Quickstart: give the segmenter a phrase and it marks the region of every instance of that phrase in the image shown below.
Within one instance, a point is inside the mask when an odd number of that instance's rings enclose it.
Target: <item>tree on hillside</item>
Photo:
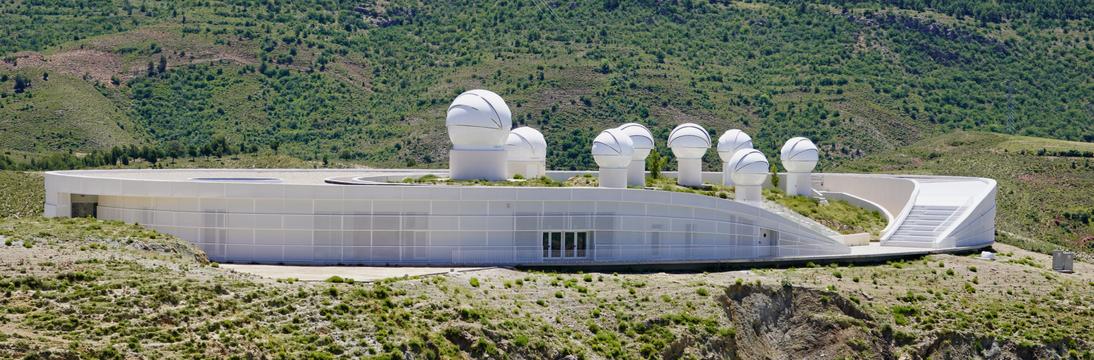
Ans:
[[[160,58],[159,59],[159,63],[157,69],[157,73],[162,74],[166,73],[167,63],[165,56],[161,54]]]
[[[20,74],[15,76],[14,93],[21,93],[25,91],[25,89],[31,86],[31,82],[23,75]]]
[[[155,69],[153,62],[149,61],[147,65],[147,76],[150,77],[154,76],[156,74]]]

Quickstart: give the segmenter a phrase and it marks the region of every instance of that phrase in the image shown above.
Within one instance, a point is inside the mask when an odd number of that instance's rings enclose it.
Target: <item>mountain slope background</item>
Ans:
[[[715,134],[733,127],[747,130],[770,157],[787,137],[804,135],[817,141],[828,160],[851,159],[882,152],[951,130],[980,130],[1094,142],[1092,3],[1079,1],[1007,2],[832,1],[815,4],[776,2],[621,1],[571,2],[541,0],[486,2],[191,1],[185,2],[91,0],[75,2],[41,0],[0,3],[0,29],[11,35],[0,40],[0,147],[16,154],[104,150],[130,144],[174,149],[203,146],[219,136],[233,146],[281,153],[309,160],[331,157],[376,166],[441,166],[448,146],[443,123],[445,108],[458,92],[482,86],[505,96],[517,123],[541,128],[551,144],[549,158],[552,168],[592,168],[586,145],[602,129],[628,121],[648,123],[660,139],[680,122],[698,122]],[[16,77],[31,83],[16,93]],[[717,158],[712,153],[707,162],[713,170]]]
[[[1094,185],[1094,144],[980,132],[965,132],[959,131],[926,139],[897,149],[881,152],[830,166],[830,171],[920,174],[987,177],[997,180],[996,240],[1045,253],[1061,248],[1078,251],[1079,256],[1088,259],[1094,254],[1094,203],[1090,200]]]

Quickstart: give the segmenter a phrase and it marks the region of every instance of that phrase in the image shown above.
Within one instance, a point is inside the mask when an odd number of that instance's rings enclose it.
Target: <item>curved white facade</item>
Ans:
[[[84,201],[92,201],[99,218],[136,223],[189,240],[203,248],[212,260],[226,262],[345,264],[515,265],[536,264],[636,263],[670,261],[710,261],[846,254],[850,251],[837,240],[756,206],[697,194],[631,189],[380,185],[338,185],[323,183],[324,178],[363,174],[359,171],[303,170],[108,170],[49,172],[46,176],[48,216],[67,216]],[[583,257],[566,256],[566,237],[581,234],[586,240]],[[212,181],[189,180],[196,177],[240,178],[253,177],[279,178],[282,182]],[[562,234],[562,257],[551,256],[551,237]],[[426,172],[376,173],[370,175],[385,177],[420,176]],[[777,234],[777,244],[763,236]],[[548,250],[545,255],[543,239],[548,236]]]
[[[443,171],[403,170],[88,170],[46,172],[46,216],[95,215],[100,218],[136,223],[199,244],[215,262],[406,265],[537,265],[626,264],[848,258],[862,252],[909,252],[911,248],[948,249],[990,245],[993,240],[994,184],[990,179],[836,174],[817,174],[818,188],[831,192],[846,192],[893,210],[895,227],[883,236],[881,246],[847,247],[836,236],[761,206],[695,194],[639,189],[506,187],[382,184],[411,176],[446,175]],[[944,196],[942,183],[956,184],[968,194],[950,202],[962,202],[951,221],[939,226],[934,237],[908,238],[912,208],[938,205],[936,196]],[[323,180],[348,176],[369,185],[335,185]],[[580,172],[548,172],[548,176],[563,180]],[[907,184],[908,191],[892,195],[893,184]],[[552,256],[555,236],[559,237],[559,256]],[[721,174],[713,171],[702,175],[716,180]],[[579,238],[584,240],[581,257],[577,247]]]

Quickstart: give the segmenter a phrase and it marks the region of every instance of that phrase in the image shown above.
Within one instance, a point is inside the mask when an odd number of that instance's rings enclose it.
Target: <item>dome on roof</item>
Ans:
[[[781,149],[781,154],[780,159],[783,166],[790,172],[809,172],[813,170],[818,162],[819,156],[818,149],[814,143],[808,139],[803,137],[795,137],[788,140]]]
[[[672,150],[675,156],[679,158],[701,158],[711,146],[711,139],[705,128],[699,125],[692,123],[684,123],[674,128],[669,136],[667,144]]]
[[[749,135],[738,129],[731,129],[722,134],[718,140],[717,150],[722,161],[728,162],[738,150],[753,148],[752,140]]]
[[[747,149],[736,152],[729,161],[729,167],[732,172],[732,179],[735,185],[750,186],[762,185],[769,173],[770,165],[763,153],[758,150],[752,149]]]
[[[544,160],[546,157],[546,149],[547,145],[544,137],[539,131],[529,127],[521,127],[511,130],[505,145],[509,160],[527,161],[536,160]]]
[[[456,148],[485,148],[498,147],[504,145],[512,126],[511,111],[502,98],[495,93],[487,90],[476,89],[465,92],[456,97],[447,110],[446,124],[450,139]]]
[[[630,137],[634,144],[635,149],[654,149],[654,140],[651,131],[643,125],[638,123],[627,123],[620,126],[618,128]]]
[[[592,149],[592,154],[595,161],[601,168],[624,168],[629,165],[634,154],[634,146],[630,136],[619,129],[608,129],[603,131],[593,140]]]

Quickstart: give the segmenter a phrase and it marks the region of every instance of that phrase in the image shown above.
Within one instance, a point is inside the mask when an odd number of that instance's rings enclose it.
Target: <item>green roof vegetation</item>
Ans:
[[[816,199],[803,196],[787,196],[782,190],[768,188],[763,190],[765,199],[783,206],[843,234],[869,233],[876,238],[887,224],[887,219],[880,213],[855,206],[843,200],[828,200],[828,204],[822,204]],[[417,177],[408,177],[403,179],[402,183],[415,184],[474,186],[555,187],[598,187],[597,178],[591,174],[584,174],[572,177],[564,181],[558,181],[546,176],[533,179],[516,178],[504,181],[464,180],[454,180],[447,178],[441,178],[431,174]],[[646,189],[691,193],[725,199],[734,199],[734,187],[706,184],[701,188],[679,186],[674,178],[647,176]]]

